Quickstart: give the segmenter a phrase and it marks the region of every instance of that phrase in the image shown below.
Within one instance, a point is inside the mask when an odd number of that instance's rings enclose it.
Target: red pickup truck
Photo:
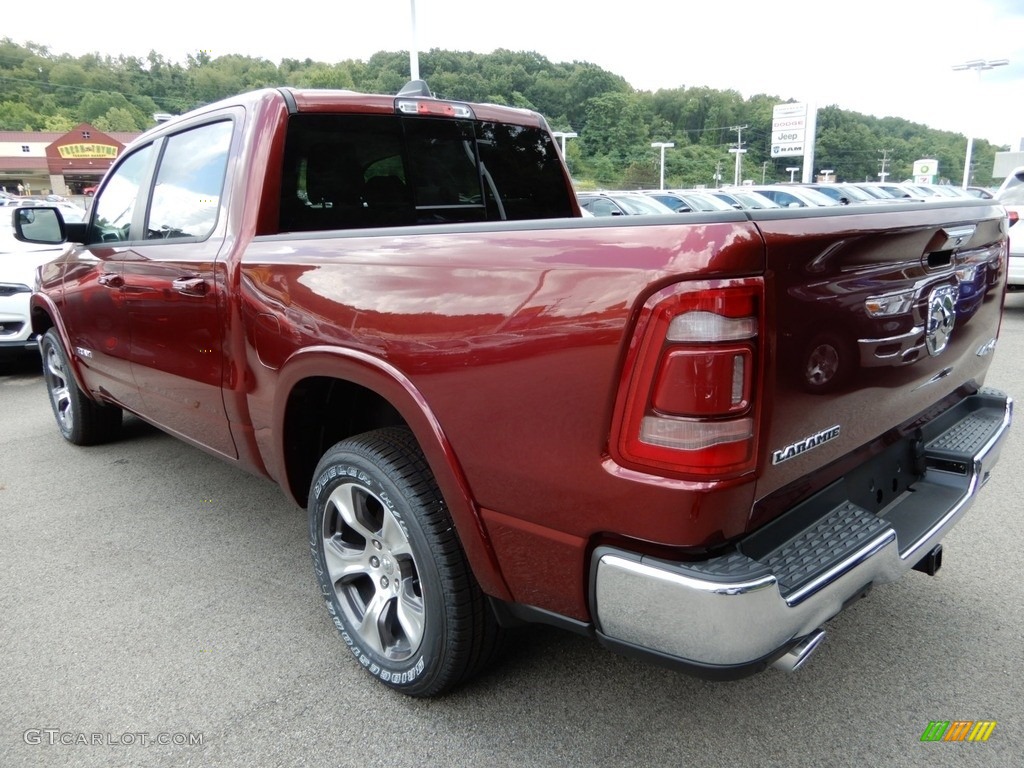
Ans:
[[[611,648],[716,680],[801,665],[820,644],[824,624],[855,599],[912,569],[934,573],[941,563],[941,542],[987,480],[1011,421],[1012,399],[983,385],[998,335],[1006,280],[1007,220],[1003,207],[984,200],[592,219],[581,216],[566,170],[543,117],[525,110],[440,100],[414,83],[395,96],[271,88],[213,104],[158,126],[133,143],[104,178],[86,223],[65,225],[55,209],[14,214],[18,238],[67,245],[61,256],[40,268],[31,312],[57,426],[70,443],[84,445],[114,438],[125,410],[247,470],[272,478],[309,514],[310,550],[328,612],[355,660],[382,683],[414,696],[438,695],[488,664],[508,626],[539,621],[589,635]]]

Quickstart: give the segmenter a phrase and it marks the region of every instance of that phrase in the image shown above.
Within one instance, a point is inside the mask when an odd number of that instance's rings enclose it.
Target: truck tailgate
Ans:
[[[756,221],[766,241],[767,259],[766,283],[775,318],[768,317],[768,326],[777,329],[769,357],[759,452],[761,466],[750,527],[754,528],[780,514],[788,505],[836,480],[845,471],[839,459],[863,448],[954,394],[971,393],[982,385],[998,333],[1006,275],[1005,211],[985,200],[874,207],[864,214],[851,208],[840,214],[762,217]],[[905,489],[888,479],[870,490],[880,509]]]

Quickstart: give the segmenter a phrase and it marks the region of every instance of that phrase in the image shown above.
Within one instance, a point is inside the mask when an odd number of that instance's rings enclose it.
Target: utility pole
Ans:
[[[736,131],[738,135],[736,148],[730,148],[728,152],[736,154],[734,177],[734,185],[739,186],[741,181],[742,176],[741,172],[742,166],[742,156],[747,150],[743,149],[742,135],[742,131],[749,126],[744,125],[742,126],[733,126],[729,129]]]
[[[762,166],[762,179],[761,181],[762,185],[765,184],[766,170],[769,161],[763,161]]]
[[[882,158],[880,161],[881,171],[877,174],[881,182],[884,182],[889,174],[886,170],[886,166],[889,161],[888,155],[889,149],[882,149]]]
[[[722,170],[722,161],[720,160],[716,162],[715,172],[713,178],[714,184],[716,188],[721,188]]]

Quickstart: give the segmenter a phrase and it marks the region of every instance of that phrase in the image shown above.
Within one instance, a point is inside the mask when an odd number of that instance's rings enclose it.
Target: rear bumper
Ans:
[[[593,555],[592,609],[599,638],[618,649],[648,655],[705,677],[731,678],[759,671],[800,645],[820,640],[820,626],[874,585],[896,580],[930,553],[969,507],[994,466],[1012,420],[1012,400],[1003,393],[984,389],[925,426],[913,449],[920,463],[919,475],[898,498],[875,515],[844,496],[844,483],[840,480],[739,544],[735,552],[700,563],[670,562],[615,548],[601,547]],[[895,465],[907,457],[896,446],[885,460]]]

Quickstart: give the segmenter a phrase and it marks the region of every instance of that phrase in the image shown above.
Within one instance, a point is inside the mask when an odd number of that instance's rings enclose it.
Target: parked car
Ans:
[[[903,195],[898,196],[891,191],[884,188],[877,183],[867,182],[849,182],[849,185],[855,187],[877,199],[892,201]]]
[[[7,192],[0,191],[0,206],[9,207],[30,204],[26,198]]]
[[[577,194],[580,207],[597,217],[627,215],[643,215],[674,214],[674,210],[663,203],[638,192],[597,192]]]
[[[764,209],[781,208],[779,204],[767,197],[758,193],[736,188],[728,191],[720,190],[715,190],[711,194],[734,208],[756,210]]]
[[[854,185],[838,182],[834,183],[814,183],[802,185],[802,188],[815,190],[832,198],[841,204],[878,204],[881,199]]]
[[[969,186],[964,190],[971,196],[983,199],[994,199],[995,195],[992,191],[986,188],[977,186]]]
[[[807,207],[811,208],[837,206],[842,204],[832,198],[816,190],[810,189],[803,186],[777,185],[754,185],[743,187],[744,191],[757,192],[774,201],[783,207]]]
[[[84,208],[72,202],[66,201],[56,201],[45,203],[48,205],[59,209],[65,222],[68,223],[80,223],[86,220],[88,213]]]
[[[906,200],[919,200],[930,199],[931,195],[926,191],[910,184],[898,182],[861,182],[856,184],[858,187],[869,190],[880,190],[889,194],[895,198]]]
[[[6,206],[0,217],[0,358],[7,358],[37,351],[37,335],[32,332],[30,320],[30,299],[34,285],[36,267],[52,259],[63,250],[62,246],[35,244],[19,241],[14,237],[13,217],[18,210],[35,206]]]
[[[905,185],[913,189],[920,190],[926,197],[945,199],[970,197],[959,187],[948,184],[913,183],[905,182]]]
[[[1024,290],[1024,225],[1019,221],[1024,214],[1024,166],[1018,166],[1004,180],[995,197],[1007,210],[1009,221],[1009,257],[1007,290]]]
[[[708,212],[728,210],[733,210],[733,206],[717,198],[705,191],[697,190],[644,190],[644,194],[666,205],[676,212]]]

